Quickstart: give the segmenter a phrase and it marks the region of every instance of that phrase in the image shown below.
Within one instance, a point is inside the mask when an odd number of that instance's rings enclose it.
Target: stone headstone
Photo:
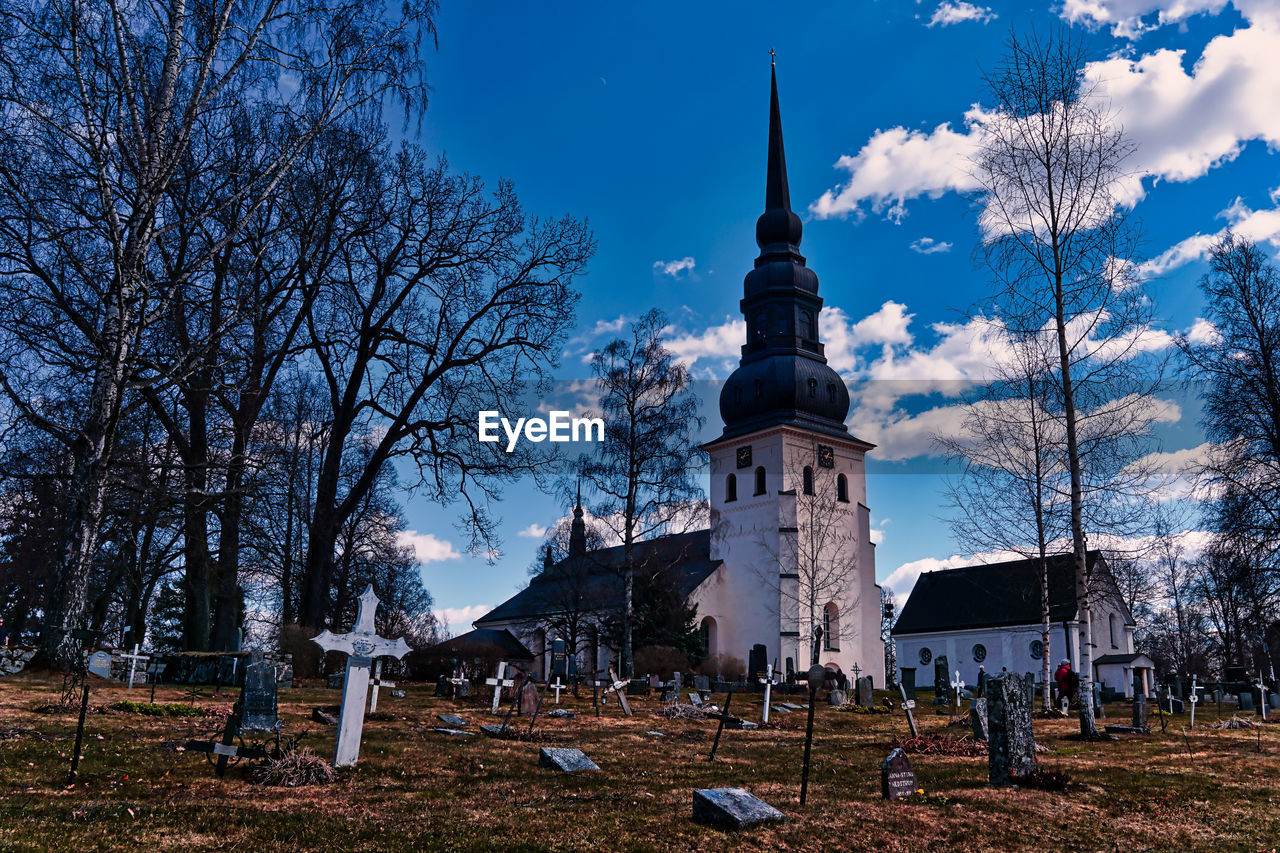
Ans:
[[[1251,692],[1243,691],[1239,694],[1239,711],[1251,712],[1255,711],[1255,703],[1253,694]]]
[[[747,676],[749,680],[753,682],[760,678],[765,677],[768,664],[767,657],[767,647],[762,644],[756,644],[750,650],[749,655]]]
[[[836,689],[830,691],[828,695],[828,702],[830,706],[839,707],[848,703],[848,698],[847,691]]]
[[[912,667],[903,667],[901,670],[900,684],[905,691],[908,698],[914,698],[916,690],[916,668]]]
[[[393,698],[405,698],[407,695],[406,691],[402,689],[394,689],[390,691]]]
[[[632,679],[627,682],[626,692],[628,696],[648,696],[650,691],[650,687],[647,680],[638,678]]]
[[[453,698],[459,699],[468,698],[471,694],[471,685],[469,680],[464,678],[453,685]]]
[[[882,798],[889,800],[897,800],[910,796],[918,789],[917,780],[907,755],[905,751],[900,748],[895,748],[882,764],[881,776],[882,786]]]
[[[688,694],[691,705],[698,708],[702,707],[703,703],[701,696],[697,693],[690,693]]]
[[[540,700],[537,687],[535,683],[531,681],[527,681],[522,688],[519,697],[519,714],[522,716],[532,716],[537,710],[540,704]]]
[[[1132,713],[1132,727],[1136,729],[1146,729],[1148,713],[1147,697],[1139,693],[1135,698],[1133,702]]]
[[[559,638],[553,639],[552,650],[551,667],[552,681],[556,675],[560,676],[562,681],[567,679],[569,674],[568,669],[568,659],[565,641]]]
[[[485,734],[492,737],[500,737],[506,729],[503,725],[495,724],[485,724],[480,727],[481,731]]]
[[[1036,685],[1034,673],[1029,672],[1024,675],[1023,682],[1023,688],[1025,692],[1026,702],[1028,709],[1033,709],[1036,705]]]
[[[711,683],[709,677],[702,675],[696,675],[693,681],[694,689],[700,692],[710,692],[711,688]]]
[[[935,696],[934,703],[938,705],[949,705],[947,694],[950,678],[948,659],[946,655],[941,655],[934,658],[934,684]]]
[[[112,657],[109,653],[102,651],[98,651],[89,657],[88,664],[88,671],[93,674],[103,678],[111,678],[111,673]]]
[[[695,789],[693,796],[693,819],[697,822],[732,829],[743,829],[760,823],[785,821],[785,815],[741,788]]]
[[[1034,774],[1037,769],[1033,728],[1023,678],[1012,673],[990,677],[987,681],[987,692],[989,739],[989,782],[996,786],[1012,785]]]
[[[249,664],[245,671],[245,677],[242,695],[242,709],[241,728],[250,731],[273,731],[278,727],[277,702],[277,686],[275,665],[263,659]]]
[[[1185,701],[1176,697],[1172,697],[1161,702],[1161,709],[1176,714],[1180,714],[1185,713]]]
[[[755,730],[759,727],[757,723],[730,716],[725,721],[725,728],[729,730]]]
[[[313,721],[326,725],[338,725],[340,717],[341,706],[326,706],[313,708],[311,716]]]
[[[454,686],[447,676],[442,675],[437,678],[433,696],[439,698],[453,698]]]
[[[342,689],[345,681],[345,673],[341,672],[337,672],[328,674],[326,681],[326,689]]]
[[[540,749],[538,767],[569,773],[588,771],[599,771],[599,767],[593,762],[580,750],[575,748],[545,747]]]
[[[451,727],[456,728],[466,727],[468,724],[466,720],[457,715],[451,714],[436,714],[437,718],[442,722]]]
[[[870,675],[858,678],[856,682],[856,701],[859,706],[864,707],[871,707],[873,700],[873,679]]]
[[[1268,705],[1271,710],[1280,710],[1280,694],[1272,693],[1268,695]]]
[[[986,697],[977,697],[972,700],[969,713],[974,740],[988,741],[988,706]]]
[[[1102,685],[1095,680],[1092,684],[1095,717],[1101,719],[1105,719],[1105,709],[1102,699]]]
[[[11,675],[21,671],[25,666],[36,654],[36,649],[31,647],[0,647],[0,676]]]

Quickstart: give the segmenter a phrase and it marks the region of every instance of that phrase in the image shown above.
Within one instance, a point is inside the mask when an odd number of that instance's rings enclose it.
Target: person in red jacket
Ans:
[[[1054,679],[1057,685],[1059,698],[1071,696],[1071,676],[1072,672],[1069,659],[1062,659],[1054,675]]]

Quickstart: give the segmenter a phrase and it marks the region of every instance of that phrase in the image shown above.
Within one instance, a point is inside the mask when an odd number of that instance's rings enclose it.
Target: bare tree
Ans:
[[[1087,560],[1086,463],[1091,443],[1107,450],[1098,464],[1124,461],[1136,447],[1114,441],[1125,419],[1150,417],[1150,393],[1156,382],[1145,384],[1134,363],[1146,346],[1146,305],[1132,273],[1136,238],[1119,199],[1125,160],[1132,150],[1109,108],[1085,81],[1086,56],[1081,42],[1063,30],[1047,37],[1011,35],[1004,62],[986,76],[995,105],[983,124],[984,139],[974,164],[980,186],[982,253],[998,284],[998,314],[1014,336],[1048,335],[1056,351],[1053,374],[1055,415],[1061,420],[1068,478],[1071,538],[1080,591],[1079,608],[1083,631],[1080,671],[1082,695],[1091,695],[1092,671],[1091,569]],[[1097,734],[1091,701],[1083,701],[1079,720],[1083,735]],[[1094,475],[1099,491],[1116,491],[1114,478]],[[1084,414],[1091,412],[1104,427],[1086,429]],[[1129,470],[1122,463],[1110,473]]]
[[[277,186],[314,135],[353,112],[376,113],[393,91],[417,110],[427,91],[416,52],[421,35],[432,27],[433,0],[396,3],[356,0],[228,0],[122,3],[117,0],[4,0],[0,7],[5,44],[0,63],[0,384],[16,412],[67,445],[73,459],[68,520],[46,613],[41,653],[57,664],[67,664],[73,651],[69,633],[85,612],[88,577],[98,546],[113,445],[130,386],[162,379],[141,367],[140,352],[147,329],[194,271],[204,268]],[[219,148],[253,104],[269,105],[289,134],[261,142],[274,152],[257,179],[229,198],[217,193],[174,207],[171,192],[183,165]],[[181,276],[165,275],[155,257],[157,240],[186,220],[212,221],[232,200],[243,204],[243,217],[205,250],[186,258]],[[49,397],[72,404],[61,410],[47,406]]]
[[[625,677],[634,676],[633,626],[637,541],[688,527],[696,518],[689,505],[703,496],[694,478],[705,456],[695,440],[702,423],[685,366],[676,361],[660,340],[667,321],[656,308],[632,324],[629,339],[614,339],[592,358],[592,370],[603,392],[600,404],[605,420],[604,441],[597,443],[594,456],[582,463],[583,476],[600,497],[593,507],[594,514],[622,541],[624,602],[621,617],[621,669]]]
[[[477,178],[452,174],[443,160],[430,164],[420,151],[407,148],[382,157],[366,207],[347,215],[339,231],[337,258],[307,314],[309,355],[328,395],[326,440],[316,480],[299,615],[303,626],[320,628],[331,610],[329,598],[339,532],[387,465],[404,458],[417,467],[417,485],[437,503],[465,502],[464,527],[470,532],[472,552],[495,548],[489,504],[500,496],[497,487],[519,475],[543,477],[546,445],[523,443],[512,449],[475,441],[478,410],[514,411],[526,402],[521,395],[545,380],[571,324],[576,296],[571,286],[595,248],[586,224],[571,218],[548,220],[525,217],[511,186],[503,181],[490,196]],[[371,436],[372,444],[349,479],[343,475],[362,436]]]

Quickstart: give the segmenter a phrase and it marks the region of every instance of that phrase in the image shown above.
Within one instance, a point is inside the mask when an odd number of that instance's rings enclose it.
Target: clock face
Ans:
[[[827,468],[834,468],[834,451],[832,447],[823,445],[818,445],[818,463],[820,467]]]
[[[751,466],[752,462],[752,450],[751,446],[745,446],[737,449],[736,454],[736,462],[737,468],[747,468]]]

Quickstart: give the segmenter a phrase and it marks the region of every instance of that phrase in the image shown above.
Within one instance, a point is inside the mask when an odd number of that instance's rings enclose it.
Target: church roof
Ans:
[[[584,557],[567,557],[533,578],[528,586],[474,622],[478,626],[495,623],[528,621],[566,609],[566,599],[571,597],[586,609],[601,612],[621,611],[624,593],[622,582],[623,545],[588,552]],[[673,578],[683,595],[688,596],[722,564],[710,558],[710,531],[706,529],[660,537],[635,543],[633,555],[636,565],[649,568],[660,567],[675,574]]]
[[[498,650],[506,660],[533,660],[534,656],[511,632],[505,629],[493,629],[479,628],[438,644],[433,649],[447,651],[454,654],[466,655],[486,653],[494,649]]]
[[[1041,622],[1041,582],[1039,559],[1034,558],[921,573],[891,633],[895,636],[914,634],[1033,624]],[[1048,556],[1050,621],[1056,623],[1075,619],[1078,607],[1072,553]],[[1086,556],[1092,572],[1100,560],[1105,570],[1105,561],[1099,551],[1090,551]]]

